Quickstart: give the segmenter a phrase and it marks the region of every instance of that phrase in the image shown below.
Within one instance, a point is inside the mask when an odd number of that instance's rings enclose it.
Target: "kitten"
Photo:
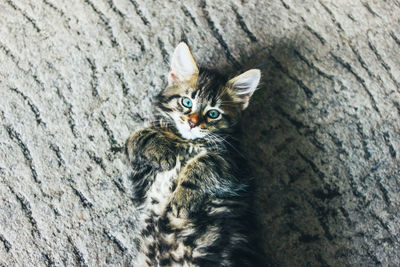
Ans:
[[[249,230],[242,221],[248,212],[246,201],[242,197],[247,186],[236,177],[237,169],[232,160],[232,154],[226,140],[238,122],[242,111],[247,107],[250,99],[260,80],[260,71],[256,69],[250,70],[228,81],[217,73],[204,69],[198,69],[186,43],[180,43],[174,51],[168,76],[168,86],[159,96],[156,108],[157,120],[149,127],[136,132],[127,139],[126,152],[133,169],[132,177],[135,187],[135,202],[138,207],[137,224],[138,229],[137,254],[134,259],[133,266],[251,266],[251,250],[245,233]]]

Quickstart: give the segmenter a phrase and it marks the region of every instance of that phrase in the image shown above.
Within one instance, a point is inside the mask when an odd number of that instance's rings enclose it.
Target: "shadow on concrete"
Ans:
[[[324,172],[320,171],[314,161],[324,156],[324,147],[316,139],[315,125],[308,119],[307,111],[313,108],[316,104],[313,99],[313,89],[308,88],[302,81],[315,78],[316,73],[306,67],[298,77],[293,74],[297,72],[291,69],[299,60],[296,48],[298,44],[283,42],[269,48],[260,48],[260,52],[243,65],[247,68],[262,65],[262,82],[242,120],[239,138],[243,152],[248,161],[255,191],[254,210],[257,226],[254,231],[260,245],[264,249],[266,265],[281,266],[294,265],[328,265],[326,258],[339,248],[331,242],[334,237],[330,230],[330,223],[339,223],[335,209],[330,207],[340,205],[335,197],[339,195],[338,190],[335,186],[326,181]],[[333,203],[329,202],[334,199]]]

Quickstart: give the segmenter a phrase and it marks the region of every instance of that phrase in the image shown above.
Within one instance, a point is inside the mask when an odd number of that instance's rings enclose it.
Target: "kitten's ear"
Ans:
[[[168,77],[169,84],[183,82],[188,80],[194,75],[198,73],[198,69],[190,51],[188,46],[182,41],[175,49],[171,62],[170,71]]]
[[[240,99],[242,103],[242,110],[246,109],[249,103],[250,97],[252,96],[258,85],[260,80],[261,74],[259,69],[251,69],[235,77],[229,81],[228,82],[228,86],[231,87],[236,94]]]

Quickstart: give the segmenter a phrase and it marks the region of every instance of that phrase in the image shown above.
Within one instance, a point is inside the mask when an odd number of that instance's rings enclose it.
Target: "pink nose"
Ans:
[[[188,121],[190,128],[193,128],[197,126],[199,124],[191,120]]]

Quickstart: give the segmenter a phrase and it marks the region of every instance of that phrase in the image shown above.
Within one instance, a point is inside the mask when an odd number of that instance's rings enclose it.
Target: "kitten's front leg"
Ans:
[[[140,130],[131,135],[128,139],[126,145],[126,151],[130,162],[134,168],[139,168],[149,165],[157,169],[166,170],[170,170],[175,166],[178,153],[178,145],[161,131],[160,129],[146,128],[147,129]]]
[[[200,192],[201,188],[195,183],[193,183],[185,179],[177,188],[171,202],[172,213],[177,217],[187,218],[189,214],[194,213],[197,211],[205,196]]]
[[[221,155],[209,153],[191,159],[185,166],[180,173],[178,179],[178,184],[171,201],[171,206],[173,214],[177,217],[186,217],[193,213],[197,212],[207,194],[215,194],[224,179],[228,178],[229,174],[229,164]]]

